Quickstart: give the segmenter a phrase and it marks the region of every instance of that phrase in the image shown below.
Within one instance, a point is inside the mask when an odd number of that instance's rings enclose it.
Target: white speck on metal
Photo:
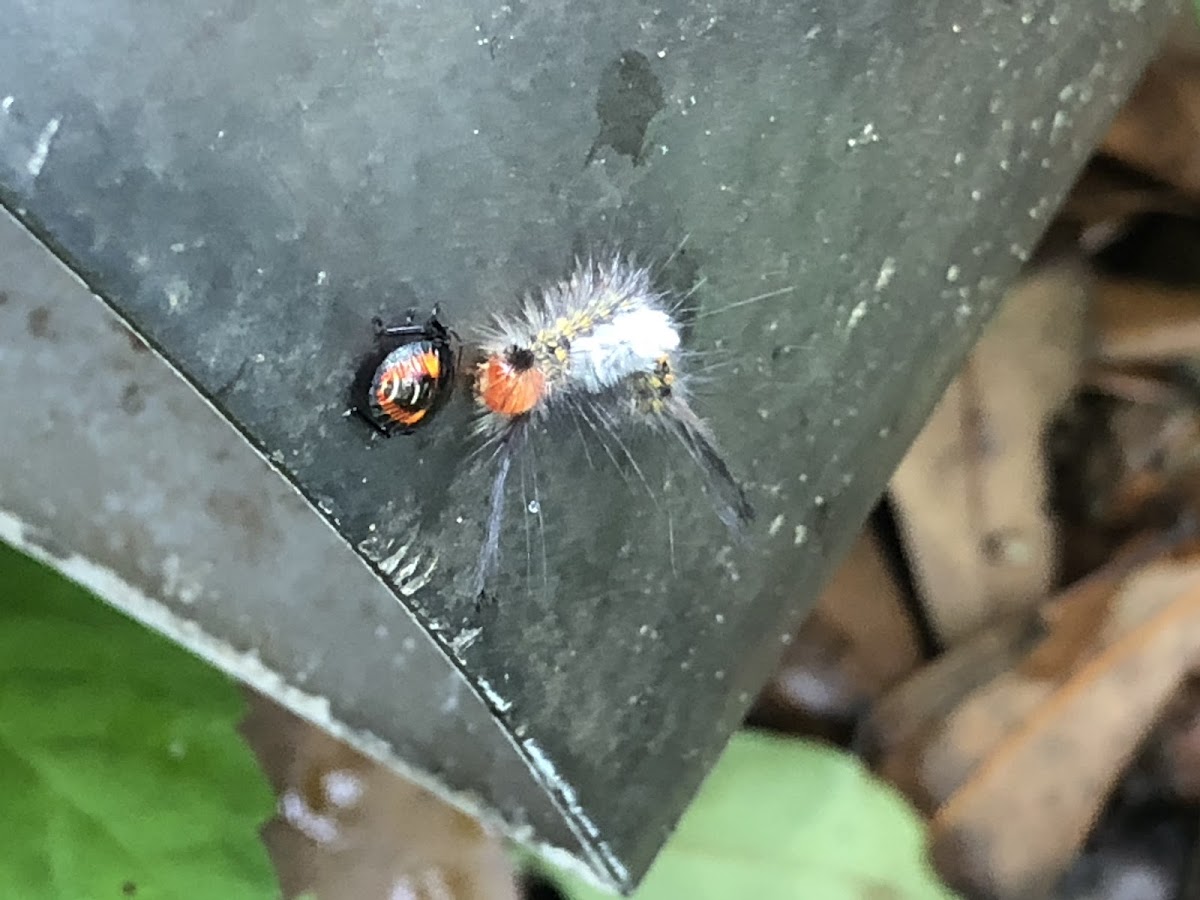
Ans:
[[[398,592],[402,595],[408,597],[412,596],[428,584],[437,565],[439,559],[438,555],[434,553],[424,571],[414,578],[410,578],[396,585]]]
[[[167,285],[164,291],[170,311],[174,312],[187,305],[191,298],[191,288],[187,282],[179,278],[173,278]]]
[[[895,259],[891,257],[887,257],[883,262],[879,271],[875,285],[875,290],[880,291],[887,287],[890,283],[897,269]]]
[[[537,772],[544,784],[553,790],[587,833],[593,838],[598,838],[600,834],[599,829],[585,814],[571,785],[561,777],[552,763],[536,742],[531,739],[526,739],[521,742],[521,747],[525,751],[533,769]]]
[[[500,713],[504,713],[508,711],[512,705],[510,701],[499,694],[491,685],[487,680],[481,677],[477,677],[476,682],[480,692],[496,711]]]
[[[865,315],[867,308],[866,300],[859,302],[851,311],[846,324],[847,331],[853,330]]]
[[[377,564],[383,573],[390,576],[396,571],[400,564],[406,557],[411,544],[410,541],[402,544],[393,552],[385,558],[377,560]]]
[[[416,570],[421,561],[421,554],[414,554],[412,558],[402,567],[397,570],[393,579],[398,583],[407,581],[413,574]]]
[[[474,644],[482,633],[482,628],[477,627],[467,629],[459,633],[450,643],[451,649],[455,654],[459,654],[467,649]]]
[[[47,123],[40,134],[33,153],[26,164],[26,171],[35,178],[39,176],[47,160],[52,142],[59,129],[61,122],[61,118],[56,116]]]

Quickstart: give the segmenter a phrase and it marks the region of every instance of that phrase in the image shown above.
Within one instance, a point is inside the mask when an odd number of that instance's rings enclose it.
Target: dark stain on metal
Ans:
[[[127,326],[119,322],[113,322],[111,327],[118,333],[124,335],[127,339],[132,350],[138,353],[144,353],[149,352],[149,346],[143,339]]]
[[[270,522],[265,519],[258,505],[250,498],[235,492],[218,489],[211,494],[206,503],[207,509],[218,521],[232,528],[240,529],[245,534],[245,547],[249,558],[255,561],[259,561],[264,546],[269,538],[272,543],[278,540],[278,536]]]
[[[41,339],[49,339],[53,336],[49,326],[50,312],[48,308],[39,306],[29,312],[27,319],[27,330],[31,336]]]
[[[234,373],[222,384],[217,388],[214,394],[217,399],[224,400],[229,396],[242,379],[248,367],[250,361],[247,357],[240,364]]]
[[[144,411],[146,404],[140,386],[135,383],[129,383],[123,390],[119,402],[121,408],[129,415],[135,416]]]
[[[605,69],[600,81],[596,103],[596,111],[601,123],[601,130],[588,154],[585,165],[591,162],[603,147],[608,146],[618,153],[627,156],[638,166],[644,159],[643,146],[647,129],[652,118],[664,108],[664,93],[647,57],[636,51],[625,51]]]
[[[26,544],[39,549],[45,553],[57,559],[67,560],[73,557],[74,553],[56,540],[46,528],[34,528],[26,525],[22,537]]]

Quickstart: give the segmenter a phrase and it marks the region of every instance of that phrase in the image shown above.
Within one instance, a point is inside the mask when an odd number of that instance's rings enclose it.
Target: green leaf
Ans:
[[[243,713],[243,698],[229,679],[192,655],[117,612],[48,569],[0,544],[0,861],[2,894],[27,900],[101,900],[177,898],[235,900],[277,897],[276,880],[257,828],[273,814],[273,793],[235,729]]]
[[[819,744],[746,731],[736,735],[633,898],[637,900],[726,900],[743,897],[758,900],[948,900],[955,895],[940,883],[925,861],[923,825],[900,796],[870,775],[853,757]],[[553,876],[573,900],[596,900],[608,896],[562,872]]]

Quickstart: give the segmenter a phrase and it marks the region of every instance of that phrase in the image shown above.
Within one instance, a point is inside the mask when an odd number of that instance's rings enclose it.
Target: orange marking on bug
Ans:
[[[418,355],[400,360],[381,375],[376,391],[376,399],[382,412],[390,419],[403,425],[410,426],[415,424],[426,416],[428,409],[408,409],[398,403],[393,397],[398,396],[403,385],[407,382],[414,382],[424,378],[429,378],[435,381],[439,378],[441,371],[440,359],[436,352],[424,352]]]
[[[430,377],[435,380],[439,379],[441,373],[440,358],[436,352],[426,351],[421,354],[419,361],[426,374]]]
[[[524,369],[517,369],[500,354],[493,354],[479,365],[477,373],[477,392],[482,403],[495,413],[506,416],[516,416],[529,412],[544,398],[546,387],[545,378],[542,372],[535,367]]]
[[[390,419],[402,425],[410,426],[415,424],[425,417],[429,410],[423,408],[417,409],[407,409],[390,400],[380,399],[380,410]]]
[[[403,425],[414,425],[425,417],[428,411],[427,409],[407,410],[397,409],[394,418]]]

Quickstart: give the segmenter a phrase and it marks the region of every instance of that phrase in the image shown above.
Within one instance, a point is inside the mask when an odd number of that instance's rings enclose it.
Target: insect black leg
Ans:
[[[351,408],[352,414],[365,422],[376,432],[386,438],[390,438],[396,432],[396,428],[390,428],[378,422],[364,411],[356,405]]]
[[[462,340],[458,333],[448,327],[440,320],[441,310],[440,303],[435,303],[426,324],[426,329],[436,334],[444,339],[453,339],[454,342],[461,344]]]
[[[487,591],[481,589],[475,594],[474,601],[474,610],[477,614],[482,612],[484,605],[491,605],[493,598]]]
[[[398,336],[403,336],[424,337],[427,332],[426,326],[422,325],[408,324],[392,326],[383,325],[381,320],[376,319],[374,323],[376,330],[376,336],[380,337],[387,336],[393,337]]]
[[[378,317],[372,318],[372,324],[377,337],[411,337],[422,338],[427,336],[432,328],[438,329],[442,327],[436,317],[436,311],[425,324],[415,324],[417,310],[411,309],[407,311],[404,323],[399,325],[385,325],[382,319]]]

